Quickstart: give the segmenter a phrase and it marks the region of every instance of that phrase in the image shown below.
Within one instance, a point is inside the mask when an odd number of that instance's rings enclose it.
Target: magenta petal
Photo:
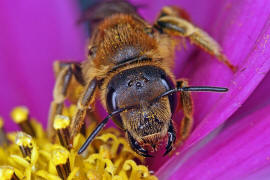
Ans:
[[[52,92],[54,81],[52,67],[53,61],[57,59],[67,60],[68,59],[84,59],[86,37],[82,27],[75,24],[79,17],[79,10],[75,2],[62,0],[58,1],[50,0],[40,2],[33,0],[12,2],[14,1],[5,0],[0,2],[0,22],[1,26],[0,31],[0,80],[1,84],[0,93],[0,115],[5,118],[5,127],[9,130],[14,129],[14,124],[10,122],[9,113],[13,107],[20,105],[25,105],[30,108],[32,116],[37,118],[46,125],[49,104],[52,99]]]
[[[216,172],[227,163],[229,168],[234,163],[241,161],[239,164],[244,163],[248,164],[241,169],[236,169],[240,173],[236,176],[247,176],[243,179],[260,179],[270,176],[269,165],[270,165],[269,158],[267,158],[269,164],[265,164],[265,153],[269,153],[267,150],[263,151],[257,151],[257,149],[269,148],[267,144],[269,141],[269,137],[267,137],[267,132],[269,136],[269,126],[265,126],[264,130],[261,131],[259,126],[263,126],[263,123],[270,123],[269,111],[270,105],[270,95],[269,91],[270,83],[270,71],[260,84],[240,109],[223,125],[222,125],[196,145],[178,155],[170,162],[170,166],[168,166],[159,170],[158,175],[161,179],[168,179],[172,174],[174,178],[183,176],[184,179],[197,179],[195,178],[203,176],[199,173],[194,175],[185,172],[193,172],[192,169],[196,169],[195,171],[202,169],[200,173],[204,174],[204,179],[219,179],[224,176],[215,177],[218,173],[212,173],[205,175],[205,172]],[[228,173],[224,178],[232,179],[235,173],[231,171],[231,169],[222,170],[227,171],[220,174]],[[243,144],[244,141],[249,141],[247,145],[240,146],[236,151],[233,146],[238,146],[239,144]],[[227,156],[223,157],[225,152],[227,152]],[[247,160],[242,160],[244,155]],[[237,151],[241,151],[241,153],[237,153]],[[217,158],[215,162],[213,158]],[[247,156],[252,153],[252,156]]]
[[[246,116],[266,106],[270,105],[270,72],[268,72],[266,76],[265,76],[263,80],[244,104],[235,114],[239,118],[243,118],[241,117]]]
[[[200,119],[192,134],[185,144],[184,149],[186,149],[192,144],[198,141],[225,121],[239,108],[260,82],[269,70],[270,66],[269,58],[270,58],[270,48],[266,48],[270,46],[269,36],[270,30],[269,22],[270,2],[268,1],[260,1],[250,4],[243,0],[241,4],[239,1],[230,1],[231,8],[227,9],[227,11],[223,11],[226,15],[221,15],[221,19],[217,20],[217,26],[221,23],[226,25],[218,34],[222,37],[225,50],[233,63],[238,65],[239,69],[237,73],[232,76],[223,68],[217,64],[211,63],[207,66],[198,67],[192,76],[193,81],[195,78],[197,82],[203,82],[209,84],[221,80],[223,81],[223,86],[226,86],[231,90],[222,96],[220,96],[213,94],[206,96],[202,93],[195,96],[195,119]],[[251,17],[260,17],[262,18],[248,19],[249,15]],[[203,60],[204,55],[200,56]]]
[[[177,172],[173,173],[171,179],[189,179],[196,179],[197,176],[201,179],[242,179],[248,176],[254,176],[258,173],[262,172],[267,166],[270,166],[270,154],[269,150],[270,146],[270,106],[268,106],[256,112],[241,119],[233,118],[227,123],[220,134],[214,138],[214,140],[209,143],[197,152],[177,170]],[[267,175],[270,175],[269,171]]]

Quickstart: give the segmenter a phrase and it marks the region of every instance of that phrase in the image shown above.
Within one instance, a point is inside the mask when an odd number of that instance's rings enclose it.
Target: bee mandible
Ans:
[[[88,59],[81,63],[75,62],[55,62],[54,69],[57,77],[54,92],[54,99],[51,105],[49,120],[50,118],[51,125],[56,114],[62,114],[64,101],[68,99],[72,102],[77,103],[77,109],[71,123],[70,129],[71,139],[79,132],[83,124],[87,112],[92,110],[96,99],[100,98],[103,105],[109,115],[95,128],[79,151],[81,154],[107,123],[110,118],[124,131],[131,148],[139,154],[145,157],[152,157],[144,146],[148,145],[155,149],[162,139],[167,138],[166,150],[164,155],[168,154],[172,149],[176,139],[175,125],[172,118],[176,110],[178,100],[184,115],[180,127],[180,139],[185,140],[191,132],[193,124],[193,107],[191,91],[227,92],[228,88],[199,86],[193,87],[188,85],[188,81],[184,79],[176,79],[172,72],[175,49],[178,41],[175,37],[186,38],[203,50],[213,56],[233,70],[235,69],[222,52],[220,45],[204,31],[192,24],[186,11],[174,6],[167,6],[162,9],[153,25],[149,24],[136,12],[136,8],[124,0],[112,0],[98,4],[86,18],[92,25],[92,33],[88,47]]]

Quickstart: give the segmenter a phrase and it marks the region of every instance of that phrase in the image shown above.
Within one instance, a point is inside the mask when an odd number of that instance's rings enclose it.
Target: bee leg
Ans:
[[[62,68],[69,67],[72,69],[72,72],[77,82],[81,84],[82,85],[86,84],[85,83],[84,80],[82,76],[81,64],[77,62],[67,62],[55,61],[53,65],[53,69],[55,74],[56,79],[57,78],[59,73],[64,69]]]
[[[191,20],[190,16],[189,15],[185,10],[180,8],[181,7],[173,6],[167,6],[163,7],[158,16],[158,19],[165,16],[173,16],[181,18],[186,20],[190,22]]]
[[[182,91],[180,93],[180,97],[181,105],[183,110],[184,116],[182,120],[181,119],[180,132],[180,139],[181,141],[186,139],[189,135],[193,126],[193,103],[192,99],[191,94],[190,92]],[[181,80],[177,80],[177,87],[186,87],[188,86],[188,82],[186,80],[180,79]]]
[[[127,132],[128,140],[131,147],[135,152],[142,156],[147,157],[154,157],[150,155],[149,155],[147,150],[146,150],[140,146],[138,142],[133,138],[129,132]]]
[[[97,86],[97,81],[94,77],[94,79],[89,81],[85,87],[82,95],[79,99],[77,103],[77,108],[74,116],[71,123],[71,130],[70,128],[71,136],[71,142],[75,136],[80,130],[82,126],[84,123],[84,119],[86,115],[86,112],[91,110],[91,106],[90,106],[93,102],[94,98],[94,94]],[[72,142],[69,143],[72,144]]]
[[[175,144],[176,137],[174,128],[172,122],[171,122],[169,126],[168,133],[168,140],[166,148],[166,152],[162,155],[164,156],[166,155],[172,150],[173,144],[174,142]]]
[[[189,38],[190,41],[211,55],[214,56],[220,61],[229,67],[232,71],[236,71],[236,67],[232,65],[225,55],[223,54],[221,46],[207,33],[201,29],[192,24],[186,16],[185,13],[179,13],[184,11],[178,8],[172,6],[168,6],[163,8],[157,21],[155,25],[161,32],[169,34],[175,36],[177,36]]]
[[[66,98],[67,90],[71,80],[72,74],[71,68],[67,66],[55,73],[57,76],[55,85],[53,93],[53,101],[51,104],[49,113],[48,128],[49,137],[53,138],[54,134],[55,136],[55,130],[54,132],[53,125],[54,117],[58,114],[62,114],[63,106],[63,104]]]
[[[62,114],[62,112],[65,99],[66,101],[67,92],[71,82],[72,76],[75,76],[76,81],[78,81],[82,85],[83,81],[80,74],[80,68],[78,63],[67,63],[63,62],[55,61],[54,66],[54,72],[56,77],[56,81],[53,93],[53,101],[51,104],[49,113],[48,128],[49,137],[52,138],[54,137],[55,133],[53,126],[54,117],[58,114]]]

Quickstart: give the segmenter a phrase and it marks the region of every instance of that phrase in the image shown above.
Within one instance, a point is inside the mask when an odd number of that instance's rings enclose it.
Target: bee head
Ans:
[[[134,108],[125,111],[120,114],[115,116],[112,118],[118,126],[127,131],[138,141],[142,141],[150,143],[155,143],[156,140],[162,136],[166,135],[171,118],[175,110],[177,99],[175,94],[157,99],[158,96],[167,91],[174,88],[174,85],[172,81],[163,70],[157,67],[147,65],[149,66],[142,66],[122,71],[113,77],[108,84],[106,98],[107,108],[110,113],[118,109],[128,107],[134,106]]]

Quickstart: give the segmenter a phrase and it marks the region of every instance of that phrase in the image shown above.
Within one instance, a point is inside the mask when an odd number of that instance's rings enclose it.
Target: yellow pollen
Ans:
[[[24,179],[28,180],[33,179],[39,179],[58,180],[65,179],[69,180],[78,179],[90,179],[135,180],[139,179],[148,180],[158,180],[155,176],[151,174],[147,167],[143,165],[145,159],[132,150],[127,140],[120,131],[114,128],[109,128],[102,130],[85,151],[82,155],[78,155],[78,150],[86,140],[85,136],[79,133],[73,138],[73,147],[66,149],[57,138],[48,138],[48,132],[42,128],[41,124],[34,120],[31,120],[32,129],[37,133],[34,138],[24,132],[17,132],[19,133],[10,132],[6,134],[7,139],[12,143],[0,147],[0,179]],[[65,107],[64,105],[63,110],[66,116],[56,116],[53,126],[55,129],[68,127],[70,130],[70,120],[74,115],[75,106]],[[27,119],[29,115],[27,108],[15,108],[12,113],[15,119]],[[91,121],[86,130],[86,137],[97,127],[97,122]],[[18,114],[20,118],[17,118]]]
[[[12,112],[11,111],[11,116],[14,121],[19,124],[20,123],[27,120],[28,118],[29,112],[27,108],[23,106],[19,106],[19,107],[14,108]]]
[[[52,162],[56,165],[66,164],[67,161],[69,157],[69,151],[63,147],[59,145],[55,145],[53,148],[52,155],[51,154]]]
[[[33,147],[33,141],[31,136],[23,132],[18,132],[16,137],[15,142],[18,146],[23,146],[31,148]]]
[[[54,129],[58,130],[59,129],[63,129],[68,127],[70,123],[70,121],[69,117],[62,115],[56,115],[56,118],[55,116],[53,127],[54,125]]]

